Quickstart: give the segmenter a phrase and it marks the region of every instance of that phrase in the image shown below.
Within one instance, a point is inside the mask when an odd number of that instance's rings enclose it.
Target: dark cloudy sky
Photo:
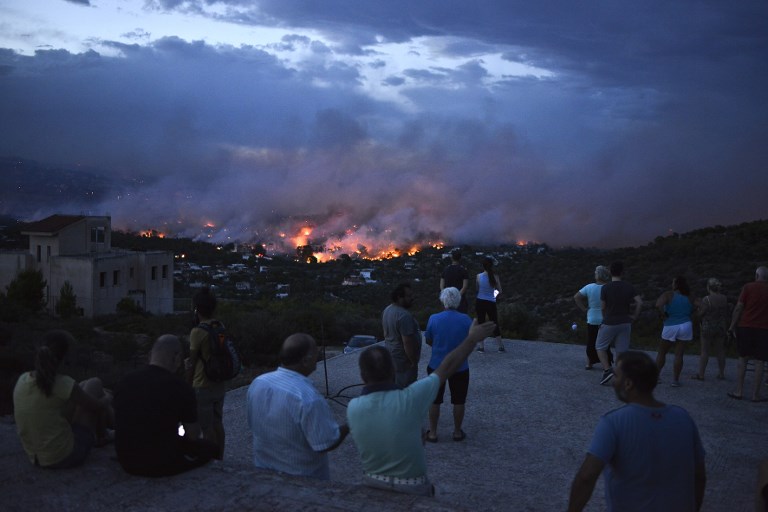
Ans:
[[[195,235],[208,222],[215,238],[253,238],[282,230],[292,235],[305,223],[314,228],[313,236],[358,243],[375,236],[399,245],[439,237],[449,243],[506,243],[522,239],[562,245],[613,247],[644,244],[668,232],[768,218],[768,3],[763,0],[590,1],[308,0],[6,0],[0,3],[0,153],[124,175],[147,175],[149,186],[128,196],[116,196],[103,205],[117,227],[164,227]],[[45,205],[48,214],[67,205]]]

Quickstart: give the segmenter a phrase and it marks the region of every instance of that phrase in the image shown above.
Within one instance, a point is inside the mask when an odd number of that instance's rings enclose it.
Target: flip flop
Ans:
[[[729,397],[736,400],[742,400],[743,397],[740,395],[736,395],[735,393],[729,392],[727,394],[728,398]]]
[[[439,442],[438,441],[438,437],[437,436],[431,437],[430,435],[430,431],[427,431],[425,437],[426,442],[435,443]]]
[[[698,374],[694,374],[690,376],[692,380],[704,381],[705,379]]]
[[[751,402],[756,403],[768,402],[768,398],[762,397],[761,398],[753,399],[752,398]]]
[[[459,435],[454,434],[453,437],[453,441],[458,442],[459,442],[463,441],[466,437],[465,431],[461,430]]]

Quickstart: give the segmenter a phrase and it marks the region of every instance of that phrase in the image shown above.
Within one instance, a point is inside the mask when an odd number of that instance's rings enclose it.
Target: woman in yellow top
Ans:
[[[14,416],[22,446],[33,464],[46,468],[59,469],[74,467],[83,463],[94,445],[102,445],[109,441],[106,428],[112,424],[111,396],[104,391],[100,379],[92,378],[78,385],[71,377],[57,373],[58,369],[74,339],[70,333],[56,329],[45,334],[43,343],[36,353],[34,371],[24,373],[19,378],[13,391]]]

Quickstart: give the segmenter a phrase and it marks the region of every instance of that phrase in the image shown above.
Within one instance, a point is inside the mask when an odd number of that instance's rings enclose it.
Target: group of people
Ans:
[[[704,381],[710,353],[714,353],[718,364],[717,380],[725,380],[725,348],[728,335],[735,339],[739,357],[736,391],[727,393],[731,398],[742,399],[746,366],[750,359],[757,359],[752,397],[753,402],[767,401],[760,393],[764,366],[768,356],[768,267],[757,267],[754,282],[744,285],[732,314],[726,297],[722,292],[722,284],[716,277],[707,280],[707,294],[701,298],[695,298],[685,277],[680,275],[673,279],[671,289],[661,294],[654,305],[664,321],[655,363],[660,373],[665,366],[668,352],[674,352],[672,387],[680,387],[686,344],[694,339],[693,317],[697,316],[700,322],[701,353],[697,372],[690,376],[695,380]],[[642,306],[642,298],[631,285],[622,280],[623,264],[615,261],[610,268],[599,266],[595,268],[595,282],[582,287],[574,296],[575,304],[587,314],[586,370],[600,361],[604,371],[600,383],[607,384],[613,377],[611,346],[619,354],[628,349],[632,322],[639,316]]]
[[[43,468],[60,469],[74,467],[84,463],[92,448],[114,443],[118,460],[125,471],[131,474],[146,476],[170,476],[203,465],[213,458],[223,458],[224,436],[222,412],[225,389],[223,384],[210,382],[203,371],[203,363],[210,349],[201,335],[201,323],[212,322],[217,300],[207,288],[194,297],[195,310],[199,323],[191,332],[190,358],[184,359],[185,349],[179,337],[172,335],[161,335],[152,346],[147,366],[124,377],[111,394],[97,377],[78,383],[60,371],[74,339],[70,333],[58,329],[46,333],[36,353],[34,370],[20,375],[13,392],[14,414],[21,443],[31,462]],[[185,365],[187,377],[181,378],[182,361]]]
[[[438,421],[447,381],[453,407],[453,441],[461,442],[467,437],[462,428],[469,380],[468,356],[488,337],[500,337],[497,321],[472,320],[464,311],[467,276],[454,268],[442,278],[440,298],[445,310],[430,317],[423,337],[432,350],[425,378],[417,379],[422,339],[418,324],[408,310],[413,302],[413,289],[405,283],[392,290],[392,302],[381,315],[386,344],[367,348],[359,354],[359,369],[364,388],[347,406],[346,423],[338,424],[327,402],[308,377],[317,369],[318,345],[310,335],[300,333],[289,336],[281,346],[279,367],[254,379],[248,388],[246,402],[248,423],[252,434],[254,467],[321,479],[330,479],[328,453],[350,436],[359,452],[365,485],[418,495],[434,495],[434,488],[427,476],[424,442],[438,442]],[[138,475],[159,476],[177,474],[224,456],[223,415],[224,385],[207,380],[203,365],[208,356],[205,324],[215,323],[216,299],[205,289],[193,298],[198,324],[190,334],[190,357],[184,360],[184,348],[178,337],[164,334],[153,343],[148,366],[124,378],[112,396],[96,378],[80,384],[58,372],[73,337],[64,331],[49,332],[37,353],[34,371],[21,375],[13,393],[18,435],[31,462],[44,468],[67,468],[83,463],[91,448],[109,443],[112,427],[118,461],[127,472]],[[606,474],[606,497],[612,509],[651,510],[699,510],[706,480],[703,449],[696,425],[684,409],[657,401],[653,395],[664,358],[654,361],[645,353],[628,350],[631,325],[640,313],[643,300],[632,285],[622,280],[623,265],[617,261],[608,268],[597,267],[595,286],[585,286],[575,296],[576,303],[588,312],[587,368],[600,361],[604,369],[601,384],[611,383],[618,399],[627,404],[601,417],[584,460],[571,486],[569,510],[583,510],[601,473]],[[760,398],[762,362],[768,360],[768,268],[758,267],[754,283],[745,284],[725,332],[734,333],[739,347],[739,379],[732,398],[741,399],[746,361],[757,358],[753,400]],[[708,295],[698,302],[691,298],[686,281],[679,276],[655,304],[665,316],[663,354],[693,336],[689,318],[695,307],[702,321],[702,334],[720,358],[719,342],[712,337],[723,335],[724,303],[718,280],[708,280]],[[491,263],[477,278],[478,287],[501,291]],[[495,317],[495,307],[478,303],[477,316]],[[683,366],[675,364],[675,383]],[[705,361],[697,376],[704,378]],[[429,430],[421,428],[428,417]],[[185,378],[177,374],[183,365]]]

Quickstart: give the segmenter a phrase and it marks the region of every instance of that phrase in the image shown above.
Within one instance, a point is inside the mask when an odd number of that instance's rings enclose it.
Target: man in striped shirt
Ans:
[[[298,333],[290,336],[284,341],[279,357],[281,363],[277,370],[263,374],[252,381],[247,393],[247,417],[253,440],[253,459],[255,467],[273,470],[293,475],[304,476],[328,480],[330,475],[327,453],[339,446],[349,432],[348,425],[338,425],[329,406],[308,377],[315,371],[318,353],[316,342],[310,335]]]

